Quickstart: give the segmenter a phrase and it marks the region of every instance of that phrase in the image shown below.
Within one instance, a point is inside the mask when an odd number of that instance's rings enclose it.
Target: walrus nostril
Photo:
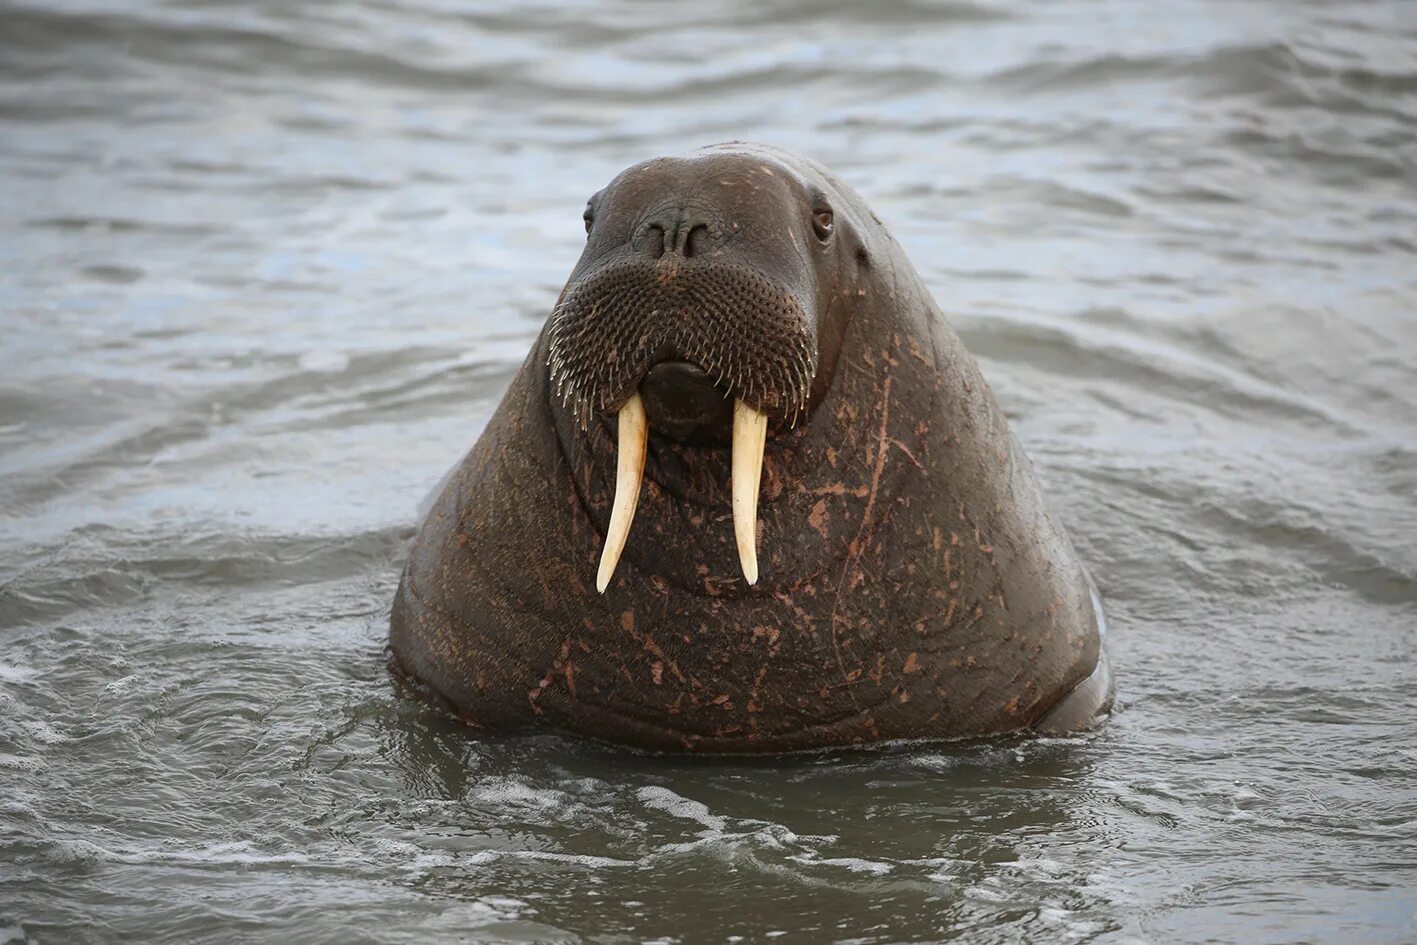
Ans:
[[[635,236],[632,245],[642,254],[654,260],[667,255],[690,257],[703,253],[712,248],[718,232],[705,212],[671,208],[655,215],[641,226]]]
[[[687,227],[688,232],[684,239],[683,256],[688,257],[696,256],[707,248],[710,236],[709,227],[705,224],[700,223]]]
[[[665,231],[661,224],[653,223],[647,227],[643,237],[641,247],[645,254],[656,259],[661,258],[664,254],[666,248]]]

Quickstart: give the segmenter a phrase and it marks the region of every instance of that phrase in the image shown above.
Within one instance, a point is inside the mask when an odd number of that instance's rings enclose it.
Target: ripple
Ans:
[[[22,572],[0,584],[0,617],[9,628],[53,621],[73,614],[128,605],[184,589],[285,585],[332,580],[366,572],[372,563],[391,561],[403,549],[413,530],[406,525],[351,536],[218,535],[188,534],[178,536],[125,534],[104,542],[100,551],[91,540],[74,541],[69,536],[52,546],[31,552],[43,565]]]

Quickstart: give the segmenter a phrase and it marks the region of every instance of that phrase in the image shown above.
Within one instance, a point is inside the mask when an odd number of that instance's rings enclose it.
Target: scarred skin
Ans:
[[[859,197],[819,167],[777,150],[732,144],[631,168],[599,196],[600,215],[572,284],[627,247],[649,198],[682,192],[710,208],[731,235],[707,251],[753,261],[799,292],[813,323],[817,360],[809,408],[794,428],[776,414],[766,448],[758,513],[759,584],[744,582],[733,538],[728,447],[720,442],[680,442],[651,433],[642,494],[625,551],[606,593],[596,593],[594,579],[615,487],[616,439],[614,410],[596,412],[585,430],[555,394],[544,330],[484,433],[447,483],[415,540],[392,612],[391,666],[470,725],[488,731],[555,730],[648,750],[761,753],[921,739],[974,737],[1026,729],[1069,730],[1089,725],[1110,706],[1111,690],[1090,583],[1066,536],[1046,508],[1034,475],[978,369],[900,249]],[[835,229],[825,241],[812,234],[813,199],[830,201]]]

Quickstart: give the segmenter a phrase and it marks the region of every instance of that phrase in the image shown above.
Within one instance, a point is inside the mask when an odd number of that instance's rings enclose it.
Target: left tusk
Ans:
[[[767,415],[740,400],[735,400],[732,436],[731,476],[732,504],[736,543],[743,572],[748,584],[755,585],[759,577],[756,553],[757,507],[768,422]]]
[[[604,593],[616,568],[627,539],[640,493],[646,456],[648,433],[648,420],[640,395],[636,391],[620,409],[618,417],[617,471],[615,492],[610,521],[606,534],[596,582],[598,593]]]

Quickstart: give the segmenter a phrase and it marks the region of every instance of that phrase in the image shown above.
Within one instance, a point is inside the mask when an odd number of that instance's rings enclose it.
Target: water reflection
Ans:
[[[1075,740],[1005,742],[807,756],[784,760],[675,760],[643,756],[550,737],[469,741],[459,725],[428,712],[388,717],[382,748],[412,794],[432,802],[395,826],[413,832],[430,868],[413,882],[419,890],[472,903],[516,903],[515,916],[550,915],[559,928],[645,934],[696,928],[750,937],[777,926],[801,934],[829,935],[873,915],[886,930],[902,912],[944,941],[982,926],[1063,929],[1077,893],[1097,880],[1088,865],[1040,855],[1039,844],[1065,836],[1107,846],[1111,824],[1098,808],[1108,792],[1092,782],[1092,753]]]

